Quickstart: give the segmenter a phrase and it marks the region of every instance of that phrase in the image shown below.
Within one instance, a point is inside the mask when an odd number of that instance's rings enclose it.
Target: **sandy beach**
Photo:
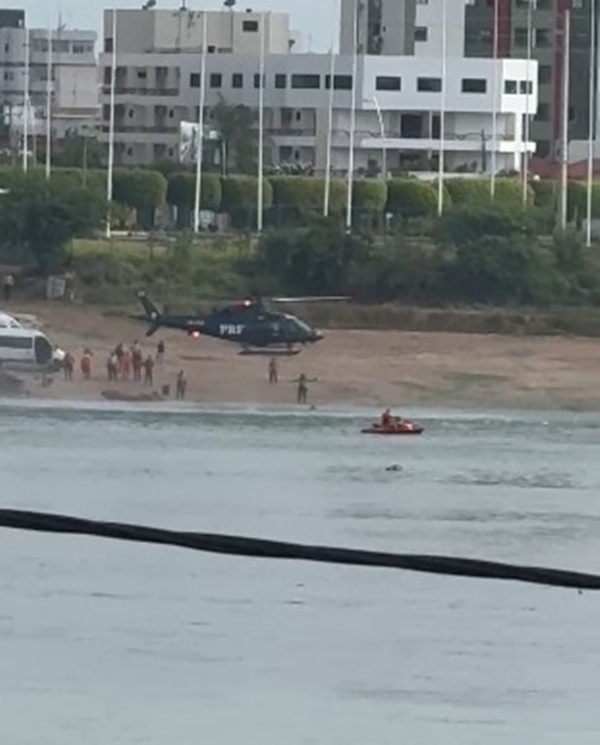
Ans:
[[[67,400],[101,400],[101,390],[116,387],[125,392],[149,391],[137,382],[108,383],[106,365],[108,354],[120,341],[127,345],[138,339],[146,354],[154,353],[159,339],[167,345],[164,363],[156,366],[153,389],[159,392],[163,384],[170,384],[173,394],[177,372],[183,368],[188,379],[187,400],[206,403],[294,405],[296,390],[293,381],[301,372],[319,380],[309,385],[309,404],[393,407],[400,411],[410,406],[487,407],[600,410],[600,343],[592,338],[532,337],[389,331],[325,330],[325,339],[294,357],[279,359],[279,384],[269,386],[267,370],[268,357],[241,357],[235,344],[207,338],[192,339],[180,332],[160,331],[150,338],[145,337],[145,324],[94,308],[44,304],[16,304],[5,311],[35,314],[49,339],[76,357],[75,380],[66,383],[58,373],[50,386],[43,389],[39,380],[31,379],[29,386],[31,396]],[[84,382],[79,371],[79,360],[85,347],[90,347],[94,354],[93,380]]]

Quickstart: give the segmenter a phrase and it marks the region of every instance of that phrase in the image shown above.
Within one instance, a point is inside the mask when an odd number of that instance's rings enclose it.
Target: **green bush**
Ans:
[[[353,210],[360,222],[367,226],[371,225],[381,224],[388,197],[388,190],[386,182],[380,179],[359,179],[353,182]]]
[[[113,200],[121,204],[129,206],[135,209],[138,217],[138,221],[143,228],[148,229],[153,228],[155,211],[165,203],[167,182],[163,175],[156,171],[137,169],[115,169],[113,173]]]
[[[387,181],[387,189],[388,195],[387,199],[386,212],[405,219],[423,218],[433,216],[437,210],[437,195],[435,189],[435,184],[415,179],[403,179],[398,178]]]
[[[190,227],[196,196],[196,175],[189,172],[175,172],[168,177],[166,200],[167,204],[177,209],[177,225],[180,229]],[[201,181],[200,208],[204,210],[218,211],[222,200],[221,182],[218,177],[208,174],[203,174]]]
[[[221,178],[222,198],[221,209],[228,213],[234,227],[245,229],[250,229],[256,225],[258,190],[258,178],[250,176],[230,176]],[[266,178],[263,183],[263,205],[265,212],[273,205],[273,191],[270,183]]]
[[[322,215],[324,206],[325,180],[306,176],[275,176],[268,178],[273,190],[273,217],[276,224],[288,224],[301,223],[308,219]],[[345,208],[346,200],[346,185],[344,181],[339,179],[330,179],[330,195],[329,214],[333,216],[340,216]]]

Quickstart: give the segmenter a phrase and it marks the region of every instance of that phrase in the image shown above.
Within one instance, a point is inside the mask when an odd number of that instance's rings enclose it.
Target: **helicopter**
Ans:
[[[193,315],[173,315],[161,313],[145,292],[137,293],[145,312],[144,316],[132,316],[137,320],[142,320],[149,324],[146,335],[151,336],[160,328],[179,329],[185,331],[191,338],[198,338],[203,335],[239,344],[244,354],[261,353],[253,350],[283,350],[283,353],[296,354],[300,351],[295,349],[295,345],[313,344],[323,339],[323,334],[295,316],[286,313],[276,312],[267,308],[262,299],[245,299],[212,312],[204,317]],[[323,296],[319,297],[294,297],[270,298],[271,303],[293,303],[337,301],[349,299],[341,296]]]

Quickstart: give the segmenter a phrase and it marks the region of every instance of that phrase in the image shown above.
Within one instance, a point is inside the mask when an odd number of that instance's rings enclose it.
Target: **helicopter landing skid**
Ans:
[[[287,356],[296,356],[301,350],[297,348],[259,348],[245,347],[239,351],[238,355],[251,355],[275,357],[280,356],[286,357]]]

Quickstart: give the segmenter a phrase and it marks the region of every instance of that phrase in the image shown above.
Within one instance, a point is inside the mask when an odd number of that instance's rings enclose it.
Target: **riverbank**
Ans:
[[[542,337],[420,332],[349,330],[329,330],[321,343],[302,350],[299,356],[279,359],[279,384],[269,385],[267,371],[268,357],[239,356],[237,346],[209,338],[191,339],[179,332],[160,332],[148,340],[144,324],[86,307],[40,304],[21,304],[10,311],[35,314],[52,341],[75,356],[77,364],[73,382],[65,381],[57,374],[49,387],[42,387],[39,380],[29,381],[30,396],[63,400],[100,400],[102,390],[116,387],[128,394],[151,390],[133,382],[108,383],[106,369],[107,354],[120,342],[130,344],[138,338],[146,354],[155,352],[157,343],[161,338],[167,346],[164,363],[156,366],[153,389],[158,391],[167,383],[174,393],[176,374],[183,369],[188,380],[187,399],[203,403],[287,405],[296,401],[294,379],[302,372],[317,380],[309,385],[309,404],[320,405],[392,406],[401,411],[409,406],[494,407],[589,410],[600,410],[600,345],[591,338]],[[77,367],[85,346],[94,351],[93,380],[84,382]]]

